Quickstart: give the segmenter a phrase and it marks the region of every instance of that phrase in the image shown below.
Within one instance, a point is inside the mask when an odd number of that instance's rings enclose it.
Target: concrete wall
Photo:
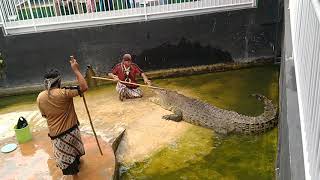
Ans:
[[[284,13],[285,25],[282,57],[280,77],[280,90],[279,131],[278,155],[277,160],[277,179],[282,180],[301,180],[305,179],[304,164],[301,130],[299,114],[299,109],[297,93],[295,72],[294,61],[292,58],[292,45],[291,38],[290,19],[289,15],[288,4],[289,0],[284,0]]]
[[[119,61],[119,56],[128,51],[136,56],[135,61],[145,70],[163,69],[165,68],[207,64],[212,64],[218,62],[241,61],[248,58],[255,58],[263,56],[275,56],[280,50],[278,34],[279,26],[278,0],[260,0],[257,9],[252,9],[190,17],[161,20],[138,23],[116,25],[60,31],[7,37],[0,35],[0,50],[4,55],[7,63],[6,74],[6,82],[2,81],[1,86],[11,87],[38,83],[42,81],[42,75],[49,68],[56,67],[63,72],[65,81],[73,78],[68,65],[68,58],[72,53],[76,56],[84,69],[86,64],[91,64],[100,71],[109,71],[112,66]]]

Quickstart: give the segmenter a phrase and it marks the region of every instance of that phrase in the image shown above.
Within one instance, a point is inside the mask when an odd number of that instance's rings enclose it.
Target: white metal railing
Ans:
[[[251,8],[256,6],[256,0],[0,0],[0,19],[2,19],[4,28],[8,31],[19,29],[16,33],[27,33],[33,31],[43,31],[51,28],[69,28],[83,26],[88,26],[98,24],[110,24],[127,22],[131,22],[164,18],[205,13],[217,11],[229,10],[245,8]],[[60,27],[53,27],[58,25]]]
[[[292,35],[293,53],[294,62],[295,62],[297,86],[300,112],[301,126],[305,169],[306,179],[320,180],[320,15],[319,0],[290,0],[290,19]]]

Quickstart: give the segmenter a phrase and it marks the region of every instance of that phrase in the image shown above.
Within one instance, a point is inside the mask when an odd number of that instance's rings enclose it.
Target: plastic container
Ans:
[[[30,141],[32,139],[32,135],[28,124],[26,127],[20,129],[16,129],[16,125],[15,124],[14,129],[16,137],[16,138],[19,143],[20,144]]]

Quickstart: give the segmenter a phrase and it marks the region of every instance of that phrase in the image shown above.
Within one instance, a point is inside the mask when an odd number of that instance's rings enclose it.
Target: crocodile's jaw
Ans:
[[[160,105],[160,98],[158,97],[152,97],[148,99],[150,100],[149,101],[158,105]]]

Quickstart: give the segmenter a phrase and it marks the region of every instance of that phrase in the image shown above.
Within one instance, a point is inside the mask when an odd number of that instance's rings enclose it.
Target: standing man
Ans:
[[[6,64],[4,59],[2,55],[1,54],[0,52],[0,87],[5,86],[6,86],[6,70],[5,72],[6,68]]]
[[[114,7],[113,2],[113,0],[99,0],[100,10],[101,11],[109,11],[113,10],[113,5]]]
[[[83,13],[83,9],[82,5],[79,0],[54,0],[54,5],[56,16],[61,16],[62,14],[67,15],[74,14]]]
[[[135,8],[135,2],[136,4],[135,0],[126,0],[128,5],[128,8]]]
[[[132,59],[130,54],[125,54],[122,59],[122,62],[113,67],[112,72],[107,74],[116,81],[120,81],[119,80],[133,83],[137,83],[136,79],[137,75],[141,75],[144,80],[145,84],[150,85],[151,85],[151,82],[144,73],[139,67],[138,65],[132,62]],[[139,98],[143,96],[142,90],[137,87],[139,86],[128,84],[118,82],[116,88],[116,89],[119,94],[119,98],[122,102],[124,98]]]
[[[83,144],[78,126],[79,124],[73,102],[73,97],[77,96],[83,92],[87,91],[88,87],[86,82],[79,69],[79,65],[75,59],[71,59],[70,64],[79,84],[79,88],[61,88],[61,76],[58,70],[52,69],[44,75],[44,79],[45,90],[38,95],[37,101],[38,107],[43,117],[46,118],[49,130],[49,136],[52,142],[54,155],[57,165],[62,171],[64,175],[75,175],[79,172],[80,158],[85,153]]]
[[[92,13],[96,11],[96,1],[94,0],[87,0],[86,9],[87,7],[87,13]]]

